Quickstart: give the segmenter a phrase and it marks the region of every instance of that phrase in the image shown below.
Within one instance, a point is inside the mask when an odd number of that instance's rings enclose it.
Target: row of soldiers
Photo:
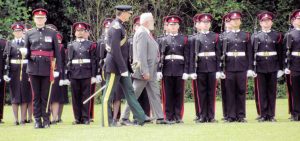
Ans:
[[[242,13],[238,11],[233,11],[224,15],[223,19],[225,31],[220,34],[210,31],[213,15],[205,13],[195,15],[193,19],[197,33],[188,36],[180,34],[179,30],[182,20],[179,16],[173,15],[167,16],[163,19],[165,34],[156,39],[160,46],[160,62],[157,75],[158,81],[161,81],[161,91],[165,123],[183,123],[185,81],[192,78],[192,83],[195,102],[196,118],[196,123],[211,122],[217,122],[215,118],[215,102],[218,80],[221,81],[223,112],[225,122],[246,122],[245,101],[245,96],[247,88],[247,77],[253,77],[255,81],[255,95],[259,117],[258,121],[275,121],[275,108],[277,79],[286,74],[288,79],[291,120],[300,121],[300,100],[298,95],[299,91],[299,56],[298,37],[300,26],[300,10],[296,10],[291,15],[289,19],[294,28],[288,31],[284,38],[280,33],[273,30],[272,25],[275,17],[273,13],[266,11],[259,13],[257,17],[262,30],[251,34],[240,30]],[[3,72],[4,80],[10,82],[10,89],[14,112],[16,113],[19,105],[23,105],[32,101],[35,121],[35,128],[45,128],[50,127],[49,108],[53,114],[52,123],[60,122],[63,104],[67,101],[67,85],[71,85],[73,111],[75,120],[72,124],[89,124],[93,118],[93,99],[84,104],[82,102],[95,92],[96,83],[100,83],[104,86],[103,80],[105,79],[107,64],[106,60],[107,52],[111,52],[111,48],[107,46],[108,38],[108,32],[110,28],[120,28],[113,24],[113,19],[108,18],[102,23],[103,32],[101,38],[96,42],[88,40],[91,27],[87,22],[78,22],[73,24],[72,28],[75,32],[76,39],[72,41],[65,47],[61,44],[62,36],[53,25],[45,26],[47,10],[39,8],[33,11],[36,27],[26,32],[24,39],[22,34],[25,27],[20,22],[12,25],[13,32],[15,39],[7,42],[3,54],[6,61],[6,66]],[[113,99],[111,111],[112,124],[109,126],[116,126],[119,118],[121,101],[124,97],[124,88],[118,86]],[[128,40],[120,41],[127,44],[130,48],[121,48],[128,68],[132,67],[132,37]],[[150,106],[146,89],[138,100],[147,116],[146,120],[151,122]],[[132,124],[127,117],[123,117],[121,122],[124,126]],[[139,28],[139,17],[135,17],[133,29]],[[21,124],[25,124],[25,117],[21,116]],[[16,124],[19,124],[17,114],[15,114]],[[130,73],[135,70],[129,69]]]

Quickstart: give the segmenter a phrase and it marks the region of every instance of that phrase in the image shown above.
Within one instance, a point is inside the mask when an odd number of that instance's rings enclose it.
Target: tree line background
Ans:
[[[174,14],[181,16],[183,18],[183,22],[181,25],[181,32],[185,34],[193,34],[193,21],[192,19],[195,14],[204,12],[206,13],[210,13],[215,17],[212,26],[212,30],[216,32],[221,32],[222,18],[224,14],[233,10],[240,10],[243,14],[243,20],[242,29],[249,32],[253,32],[253,28],[255,23],[256,14],[262,10],[267,10],[275,13],[276,17],[273,28],[274,29],[283,33],[288,30],[289,25],[288,20],[290,13],[294,10],[300,8],[300,0],[0,0],[0,7],[1,11],[0,16],[0,38],[10,39],[12,38],[10,25],[16,21],[22,21],[33,24],[31,14],[32,10],[42,7],[49,11],[47,19],[47,23],[55,24],[63,35],[65,44],[70,40],[71,26],[74,22],[83,21],[90,23],[92,26],[92,31],[90,39],[96,41],[101,34],[101,25],[103,20],[108,17],[114,17],[114,6],[118,4],[127,4],[133,6],[134,16],[138,15],[144,12],[152,12],[156,20],[156,30],[154,31],[156,35],[160,35],[162,32],[162,18],[167,15]],[[279,85],[278,93],[278,97],[285,97],[285,85]],[[250,81],[248,98],[253,98],[253,88],[252,81]],[[191,98],[190,82],[187,85],[187,99]],[[132,20],[126,25],[130,32],[131,31]]]

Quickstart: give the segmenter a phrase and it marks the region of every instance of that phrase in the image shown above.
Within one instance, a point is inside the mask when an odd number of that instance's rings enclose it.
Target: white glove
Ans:
[[[277,74],[277,78],[281,78],[284,74],[284,71],[280,70],[278,70]]]
[[[63,86],[65,83],[65,81],[63,80],[59,80],[59,86]]]
[[[94,77],[92,77],[91,80],[91,84],[93,84],[97,82],[97,79]]]
[[[157,72],[157,80],[160,81],[161,80],[163,76],[162,72]]]
[[[197,80],[197,74],[195,73],[191,73],[193,74],[190,74],[191,79],[195,80],[196,78]]]
[[[219,79],[217,80],[221,79],[221,73],[223,72],[216,72],[216,79]]]
[[[23,56],[27,55],[28,51],[27,48],[20,48],[19,50]]]
[[[4,75],[3,78],[6,82],[8,82],[12,79],[6,75]],[[1,81],[0,80],[0,82],[1,82]]]
[[[70,85],[70,81],[67,79],[64,80],[64,85]]]
[[[102,80],[101,75],[96,75],[96,81],[97,79],[96,83],[98,83],[102,82]]]
[[[121,72],[121,76],[125,77],[129,77],[129,72],[127,71],[122,73]]]
[[[252,70],[248,70],[247,73],[247,77],[253,77],[253,78],[257,76],[257,74]]]
[[[190,76],[186,73],[183,73],[182,78],[183,80],[187,80],[189,77]]]
[[[222,79],[226,79],[226,76],[224,72],[221,72],[220,77]]]
[[[291,73],[290,69],[286,68],[285,67],[284,73],[286,74],[290,74]]]
[[[54,78],[55,78],[59,76],[59,72],[55,71],[54,72],[53,74]]]

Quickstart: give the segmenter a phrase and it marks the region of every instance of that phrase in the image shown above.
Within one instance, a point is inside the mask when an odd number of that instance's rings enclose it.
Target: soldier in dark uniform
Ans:
[[[169,34],[165,38],[164,43],[161,43],[161,53],[164,58],[163,62],[161,67],[163,67],[161,72],[163,77],[162,82],[162,90],[164,99],[163,103],[165,108],[164,110],[165,114],[165,117],[167,121],[179,123],[183,123],[182,118],[183,118],[184,104],[184,100],[185,82],[188,78],[189,51],[188,40],[187,36],[179,34],[179,25],[183,20],[179,17],[174,15],[172,16],[168,16],[167,21],[168,22]]]
[[[30,84],[28,80],[28,76],[26,72],[26,69],[28,61],[25,57],[27,53],[27,48],[24,47],[24,42],[23,35],[24,25],[20,23],[15,23],[10,27],[13,31],[14,39],[10,41],[8,41],[4,50],[4,57],[6,61],[6,65],[5,69],[6,73],[3,77],[3,78],[6,82],[10,82],[10,87],[11,101],[14,115],[15,119],[15,125],[19,125],[20,123],[23,125],[25,124],[26,116],[27,103],[31,103],[31,89]],[[20,105],[21,113],[21,120],[19,123],[18,116],[18,111]]]
[[[254,58],[256,63],[254,63],[254,69],[258,75],[255,79],[255,86],[257,94],[256,95],[258,99],[259,111],[261,118],[257,120],[261,122],[266,121],[276,121],[274,117],[275,115],[275,108],[277,88],[277,78],[284,76],[283,68],[282,55],[283,51],[281,46],[282,38],[281,34],[271,29],[273,24],[272,20],[274,19],[274,14],[267,11],[263,11],[258,14],[257,17],[259,21],[261,27],[261,31],[252,35],[251,40],[253,50],[254,54]]]
[[[286,33],[283,44],[284,44],[284,51],[286,60],[285,67],[285,71],[284,69],[285,74],[289,74],[290,75],[291,93],[292,109],[291,107],[291,121],[300,121],[300,94],[299,96],[300,90],[300,86],[299,88],[300,82],[300,53],[300,9],[296,9],[298,10],[293,11],[290,17],[290,20],[294,28]]]
[[[127,41],[127,35],[126,30],[123,24],[124,22],[128,21],[131,15],[132,11],[131,12],[132,7],[127,5],[120,5],[115,7],[116,9],[116,19],[112,23],[108,31],[106,48],[107,54],[105,63],[106,67],[105,70],[107,73],[106,86],[107,86],[103,97],[102,120],[102,124],[104,127],[113,126],[118,126],[117,121],[113,120],[111,112],[111,104],[113,96],[118,85],[121,85],[124,91],[125,97],[132,111],[134,116],[137,120],[139,125],[143,125],[145,120],[145,114],[143,110],[139,104],[135,95],[131,79],[129,76],[130,71],[132,71],[131,67],[129,63],[128,51],[129,47]]]
[[[5,81],[1,78],[3,78],[5,63],[5,60],[3,58],[3,52],[6,45],[6,43],[7,41],[3,39],[0,39],[0,124],[5,123],[1,120],[3,120],[3,117],[5,97],[6,92],[5,91]]]
[[[50,127],[49,113],[49,109],[46,109],[48,101],[50,85],[50,82],[54,80],[54,77],[58,77],[61,70],[61,56],[59,51],[59,47],[56,35],[56,32],[51,29],[45,27],[45,23],[47,19],[46,16],[48,12],[44,9],[40,8],[33,11],[33,17],[36,27],[26,33],[25,38],[25,46],[28,50],[28,53],[26,57],[28,60],[27,72],[29,75],[34,97],[33,96],[34,106],[35,128],[41,128],[45,127],[46,128]],[[55,59],[56,57],[56,66],[55,63]]]
[[[237,11],[233,11],[229,13],[229,17],[231,21],[232,28],[232,32],[230,32],[222,37],[227,39],[227,49],[224,51],[226,56],[225,57],[226,63],[225,68],[226,80],[225,78],[226,94],[226,107],[228,111],[228,117],[226,122],[231,122],[235,121],[240,122],[246,122],[245,118],[246,116],[245,106],[246,98],[247,76],[255,77],[255,74],[251,67],[252,67],[252,62],[253,58],[252,55],[252,51],[250,39],[250,34],[246,32],[240,30],[241,20],[242,14]]]
[[[198,32],[193,38],[193,41],[191,47],[191,54],[193,61],[191,64],[193,69],[197,75],[196,83],[196,87],[197,91],[196,95],[198,98],[198,106],[200,111],[198,116],[199,118],[197,122],[201,123],[206,122],[216,122],[215,117],[215,102],[217,86],[217,79],[220,79],[221,75],[220,59],[221,53],[221,48],[219,42],[219,35],[211,31],[209,31],[211,26],[211,22],[213,18],[211,14],[205,13],[201,14],[197,14],[195,19],[196,23],[196,27]]]
[[[226,98],[225,81],[225,77],[224,77],[222,78],[221,79],[220,83],[222,98],[222,104],[223,116],[222,120],[226,120],[227,118],[227,114],[228,116],[227,111],[226,105],[227,103]],[[228,15],[229,15],[228,13],[226,14],[222,17],[222,20],[224,24],[224,32],[220,34],[220,44],[222,44],[224,48],[224,46],[225,45],[227,41],[224,37],[225,40],[223,40],[222,36],[227,36],[225,35],[231,31],[230,17],[229,19]],[[223,74],[225,73],[222,70]]]
[[[83,105],[83,101],[87,99],[91,94],[91,84],[96,83],[96,53],[95,55],[96,48],[96,44],[91,41],[85,39],[85,32],[90,28],[88,23],[82,22],[78,22],[73,24],[73,28],[75,32],[76,39],[68,44],[68,49],[67,53],[68,59],[68,73],[71,84],[72,98],[72,102],[75,121],[74,120],[73,124],[86,124],[86,125],[90,124],[90,113],[91,101]]]

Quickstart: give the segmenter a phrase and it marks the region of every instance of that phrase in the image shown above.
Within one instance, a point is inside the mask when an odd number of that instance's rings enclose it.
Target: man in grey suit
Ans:
[[[159,48],[158,44],[153,37],[150,30],[154,30],[154,21],[152,13],[143,13],[140,17],[140,23],[141,25],[136,32],[133,38],[133,56],[134,72],[132,76],[134,80],[133,83],[135,94],[138,98],[141,94],[144,88],[146,88],[151,108],[154,116],[156,120],[156,124],[170,124],[169,122],[165,121],[161,105],[161,103],[159,87],[156,76],[159,59]],[[122,114],[123,125],[127,125],[126,122],[129,117],[130,109],[127,103],[125,110]]]

